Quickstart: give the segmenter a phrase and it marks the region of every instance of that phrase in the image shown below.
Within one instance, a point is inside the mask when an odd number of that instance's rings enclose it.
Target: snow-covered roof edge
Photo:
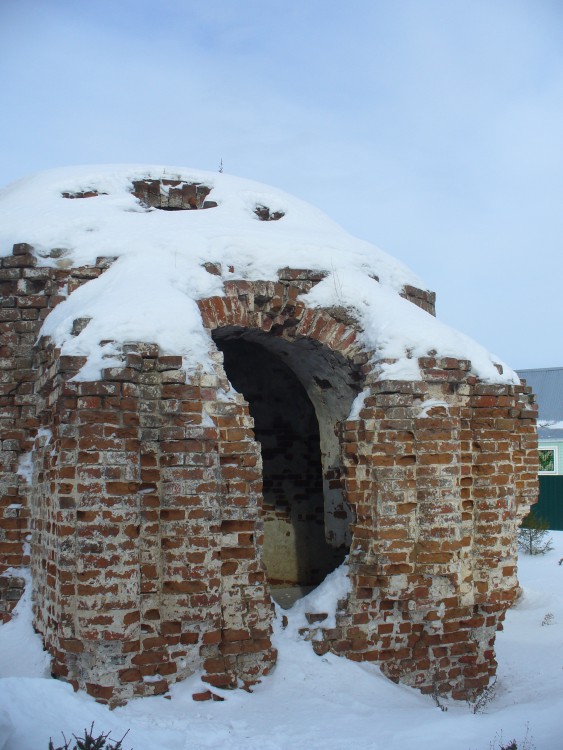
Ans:
[[[303,299],[308,306],[344,306],[354,310],[363,328],[364,343],[378,358],[398,360],[382,371],[382,378],[415,379],[419,376],[417,358],[436,351],[437,356],[472,360],[472,371],[486,382],[519,382],[515,373],[468,337],[442,323],[398,295],[406,284],[424,289],[422,281],[403,264],[369,243],[351,236],[319,210],[277,189],[227,175],[173,167],[134,165],[56,169],[18,181],[0,192],[0,255],[7,255],[17,241],[32,244],[40,265],[70,267],[93,264],[100,255],[118,258],[102,276],[77,289],[48,316],[41,333],[51,336],[65,354],[87,356],[90,364],[83,376],[93,377],[102,360],[101,340],[156,342],[164,353],[183,355],[188,367],[207,362],[210,343],[208,334],[204,331],[196,300],[223,293],[223,277],[208,273],[202,265],[211,261],[229,270],[229,279],[276,279],[279,268],[287,267],[326,271],[326,277]],[[146,179],[199,184],[209,188],[209,197],[216,206],[196,211],[162,211],[148,208],[132,193],[134,181]],[[92,320],[77,337],[71,334],[73,320],[85,317]],[[277,221],[261,221],[256,209],[262,207],[279,217]]]

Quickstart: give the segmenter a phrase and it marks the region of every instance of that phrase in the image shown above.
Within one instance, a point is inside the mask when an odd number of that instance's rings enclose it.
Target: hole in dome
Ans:
[[[217,207],[217,202],[205,200],[211,191],[210,187],[201,183],[190,183],[182,180],[164,179],[147,179],[134,181],[132,193],[145,207],[169,211],[192,210],[204,209]]]
[[[258,218],[262,221],[276,221],[282,218],[286,213],[282,211],[272,211],[269,207],[259,204],[257,204],[254,210],[254,212]]]

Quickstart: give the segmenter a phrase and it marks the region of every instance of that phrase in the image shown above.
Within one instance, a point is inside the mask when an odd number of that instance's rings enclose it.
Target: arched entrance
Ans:
[[[302,594],[320,583],[328,573],[342,563],[349,549],[351,510],[344,498],[338,429],[340,421],[346,418],[353,400],[359,389],[356,372],[352,370],[346,360],[319,343],[307,338],[291,342],[273,334],[232,326],[214,330],[213,339],[223,354],[225,372],[231,384],[248,402],[256,439],[260,443],[263,468],[263,504],[264,536],[263,559],[274,597],[288,587],[299,588]]]

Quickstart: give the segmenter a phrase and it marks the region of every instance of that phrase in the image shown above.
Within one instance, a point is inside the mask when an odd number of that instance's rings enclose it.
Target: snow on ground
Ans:
[[[373,245],[350,235],[316,208],[274,188],[222,174],[168,167],[107,165],[100,167],[78,167],[48,171],[19,181],[0,191],[0,256],[10,254],[14,243],[26,242],[32,245],[39,265],[65,268],[95,263],[99,255],[118,258],[105,273],[76,290],[49,315],[42,330],[61,346],[64,354],[89,357],[80,379],[98,379],[101,367],[116,364],[106,358],[116,352],[102,349],[102,340],[157,342],[164,353],[184,355],[187,368],[208,362],[209,336],[204,330],[195,300],[221,294],[226,279],[277,280],[277,271],[286,266],[327,272],[326,278],[305,299],[307,305],[346,306],[355,309],[365,333],[365,345],[375,351],[377,358],[398,358],[400,362],[382,374],[399,380],[419,377],[416,358],[433,351],[440,356],[471,359],[474,373],[487,382],[519,382],[515,373],[504,365],[502,376],[493,363],[503,364],[471,339],[445,325],[398,295],[405,284],[424,289],[424,284],[408,267]],[[131,193],[133,181],[149,177],[207,184],[218,207],[195,211],[165,211],[145,208]],[[260,221],[254,211],[259,205],[284,214],[278,221]],[[89,316],[92,320],[77,337],[71,334],[73,320]],[[222,276],[211,275],[201,265],[207,261],[221,264]],[[73,194],[97,190],[97,197],[67,199],[62,193]]]
[[[504,631],[497,636],[498,678],[491,699],[478,714],[467,704],[448,701],[444,712],[431,699],[412,689],[389,682],[375,666],[357,664],[331,655],[317,657],[308,643],[299,640],[290,620],[301,617],[306,608],[303,600],[287,613],[291,624],[284,630],[276,627],[275,644],[279,650],[279,662],[274,672],[250,694],[243,691],[223,692],[225,702],[195,703],[190,696],[202,686],[198,675],[172,687],[168,697],[139,699],[111,712],[83,693],[74,693],[69,685],[46,677],[46,660],[38,638],[31,629],[28,593],[18,607],[16,619],[0,628],[0,750],[47,750],[49,737],[62,742],[61,731],[78,734],[92,723],[118,740],[129,728],[125,750],[329,750],[489,750],[516,738],[520,750],[527,734],[529,750],[560,750],[563,746],[563,566],[557,563],[563,556],[563,532],[551,532],[555,550],[539,557],[520,556],[520,581],[524,591],[521,601],[507,615]],[[340,571],[335,573],[322,589],[310,594],[326,603],[339,597],[345,588]]]

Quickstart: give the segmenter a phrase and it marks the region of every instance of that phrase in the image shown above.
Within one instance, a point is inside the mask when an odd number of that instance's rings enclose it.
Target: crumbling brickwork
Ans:
[[[213,369],[186,373],[181,357],[166,356],[148,341],[122,345],[122,366],[106,368],[95,383],[72,379],[85,360],[61,355],[49,339],[38,339],[42,322],[68,291],[103,273],[111,258],[80,269],[42,268],[29,245],[15,245],[13,255],[1,260],[1,345],[0,571],[32,564],[35,624],[52,656],[54,673],[113,706],[131,697],[166,692],[170,683],[203,668],[210,688],[249,685],[265,676],[277,660],[270,638],[274,614],[263,550],[270,523],[262,500],[263,464],[248,400],[231,388],[223,363],[222,342],[261,347],[292,369],[313,404],[319,424],[326,535],[333,547],[349,550],[350,596],[340,604],[335,628],[323,628],[323,613],[311,613],[309,636],[317,653],[330,650],[354,660],[376,661],[390,678],[460,699],[475,696],[495,672],[494,637],[507,609],[519,594],[516,573],[517,526],[538,493],[534,399],[525,385],[487,385],[472,375],[469,361],[426,357],[419,361],[421,377],[415,382],[381,380],[379,364],[362,346],[360,329],[346,309],[309,309],[304,299],[323,274],[282,268],[277,281],[227,281],[222,295],[198,301],[208,338]],[[412,302],[433,313],[434,295],[408,287],[403,295]],[[358,393],[366,394],[355,419],[347,417]],[[205,264],[210,273],[221,273],[216,264]],[[89,322],[76,320],[76,333]]]

